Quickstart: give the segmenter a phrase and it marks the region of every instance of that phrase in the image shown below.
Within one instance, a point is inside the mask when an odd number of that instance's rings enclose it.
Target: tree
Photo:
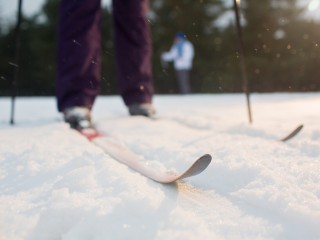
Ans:
[[[303,40],[303,36],[310,36],[309,23],[301,17],[303,9],[298,6],[296,0],[268,0],[262,1],[246,0],[243,5],[245,21],[244,33],[247,52],[249,75],[251,78],[251,84],[254,91],[297,91],[308,88],[301,80],[305,78],[305,67],[304,61],[309,57],[311,53],[308,49],[307,42]],[[306,32],[301,34],[301,29]]]
[[[47,0],[40,11],[33,16],[29,17],[23,16],[23,20],[21,36],[21,56],[19,69],[18,92],[19,95],[55,95],[56,61],[56,38],[58,18],[58,7],[59,1],[53,0]],[[10,95],[11,83],[13,76],[13,63],[14,37],[14,25],[8,27],[8,33],[0,35],[0,45],[2,52],[0,59],[0,83],[1,95]],[[103,38],[108,40],[103,42],[103,55],[107,56],[103,62],[102,93],[114,93],[116,88],[114,78],[114,68],[112,65],[113,45],[111,42],[111,33],[110,14],[108,10],[104,8],[103,13],[104,23],[102,31]]]

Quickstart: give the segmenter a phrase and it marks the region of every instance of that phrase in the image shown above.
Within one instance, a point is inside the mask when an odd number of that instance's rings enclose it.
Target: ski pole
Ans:
[[[19,69],[20,51],[20,46],[21,42],[20,40],[21,30],[22,10],[22,0],[18,0],[17,22],[16,24],[15,35],[15,49],[14,62],[13,67],[14,65],[14,71],[12,83],[11,100],[11,112],[10,123],[12,126],[15,122],[14,120],[15,104],[15,100],[17,93],[17,85],[19,73]]]
[[[242,75],[243,85],[243,90],[246,96],[246,98],[248,113],[249,123],[252,123],[252,118],[250,100],[249,84],[248,83],[247,72],[245,58],[244,44],[243,39],[241,26],[240,21],[239,7],[240,3],[241,0],[234,0],[234,9],[236,21],[237,35],[238,35],[239,45],[240,65]]]

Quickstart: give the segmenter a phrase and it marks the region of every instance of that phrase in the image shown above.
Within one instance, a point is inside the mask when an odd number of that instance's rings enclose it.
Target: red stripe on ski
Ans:
[[[103,135],[99,133],[96,129],[92,128],[84,128],[86,129],[82,129],[78,131],[84,136],[90,141],[91,141],[96,138],[99,137],[100,137]]]

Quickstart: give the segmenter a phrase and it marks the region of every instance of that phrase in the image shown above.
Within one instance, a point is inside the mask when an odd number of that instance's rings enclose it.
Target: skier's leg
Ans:
[[[182,94],[186,94],[190,93],[189,73],[189,70],[176,70],[176,75],[178,83],[180,93]]]
[[[61,0],[59,12],[58,44],[57,49],[57,89],[58,107],[59,111],[63,111],[67,108],[75,106],[82,106],[91,109],[95,98],[99,91],[99,86],[101,63],[100,29],[101,15],[101,5],[100,0],[83,0],[79,1]]]
[[[113,0],[113,14],[115,37],[117,72],[117,77],[120,89],[120,92],[127,106],[138,103],[151,103],[152,99],[153,91],[151,57],[152,52],[151,45],[151,35],[148,21],[146,16],[148,8],[148,0]]]
[[[190,80],[190,70],[185,70],[184,77],[184,85],[185,93],[187,94],[191,93]]]

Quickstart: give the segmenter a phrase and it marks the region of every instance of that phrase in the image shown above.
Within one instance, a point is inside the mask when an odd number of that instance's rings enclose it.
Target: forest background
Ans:
[[[172,65],[162,66],[160,59],[161,53],[170,49],[175,32],[183,31],[194,45],[196,54],[191,77],[192,93],[229,93],[242,91],[242,82],[239,61],[238,41],[232,7],[225,5],[221,0],[182,0],[176,1],[150,0],[150,10],[148,18],[152,30],[153,44],[153,69],[155,90],[157,94],[173,94],[178,93],[174,72]],[[320,23],[316,21],[303,17],[306,10],[297,4],[297,0],[241,0],[242,25],[250,92],[287,92],[320,91]],[[19,77],[17,83],[19,96],[51,96],[55,94],[55,62],[56,32],[59,0],[46,0],[40,11],[31,16],[23,15],[21,34],[21,48],[19,64],[15,63],[14,57],[15,45],[15,21],[8,25],[0,17],[0,96],[7,96],[11,94],[11,84],[13,80],[15,70],[19,69]],[[117,86],[114,62],[115,58],[111,16],[112,12],[111,7],[103,7],[102,42],[103,53],[101,94],[106,95],[117,94]],[[221,19],[227,19],[222,25]]]

